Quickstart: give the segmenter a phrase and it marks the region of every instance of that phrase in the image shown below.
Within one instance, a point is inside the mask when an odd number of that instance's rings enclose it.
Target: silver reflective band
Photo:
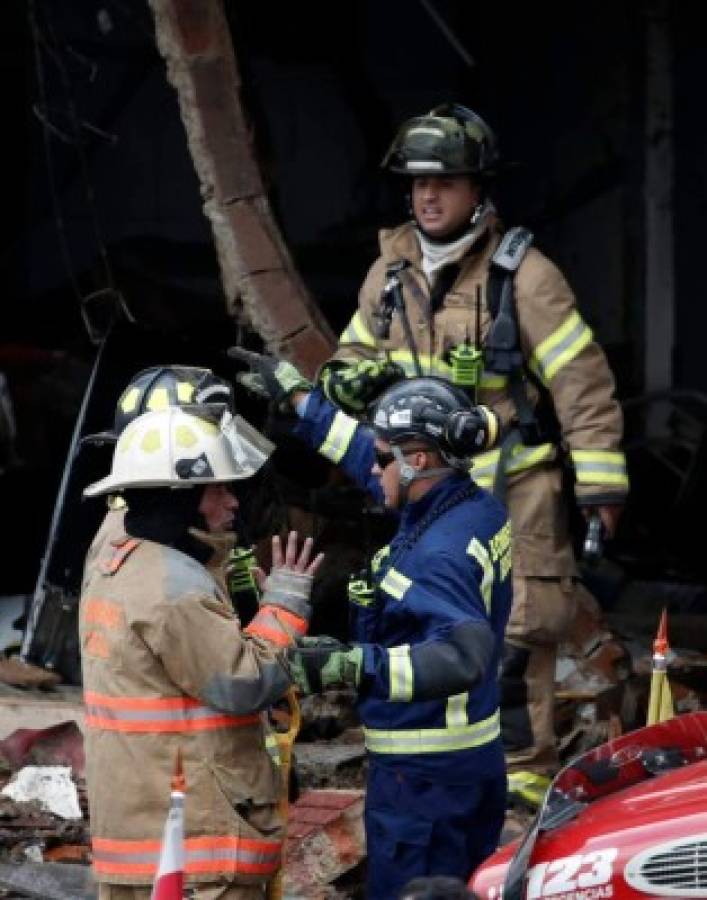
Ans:
[[[530,363],[531,369],[547,384],[563,367],[573,359],[591,342],[593,337],[591,329],[585,324],[578,312],[574,311],[558,329],[535,348]]]
[[[570,452],[578,483],[609,484],[628,487],[628,477],[624,454],[618,451],[582,450],[575,450]]]
[[[444,139],[445,133],[443,129],[437,127],[425,126],[422,125],[408,129],[407,137],[417,134],[425,134]]]
[[[413,582],[393,568],[390,568],[380,584],[380,588],[397,600],[402,600],[407,590],[411,587]]]
[[[410,645],[402,645],[388,649],[389,661],[390,684],[389,691],[389,700],[397,702],[406,702],[411,700],[413,696],[414,673],[410,656]]]
[[[458,751],[482,746],[500,737],[500,715],[497,709],[494,714],[486,719],[467,725],[454,725],[446,728],[402,730],[383,730],[364,728],[365,745],[370,752],[393,754],[411,754]]]
[[[442,162],[435,160],[423,161],[407,160],[405,164],[406,169],[414,171],[419,171],[432,169],[441,171],[443,170],[443,166]]]

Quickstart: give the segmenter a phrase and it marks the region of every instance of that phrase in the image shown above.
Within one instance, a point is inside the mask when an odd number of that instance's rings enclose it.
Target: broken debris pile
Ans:
[[[0,795],[0,888],[9,888],[15,897],[95,898],[95,889],[90,876],[89,825],[84,782],[84,762],[80,704],[74,704],[75,721],[65,721],[48,728],[7,728],[0,743],[0,789],[13,782],[12,796]],[[295,748],[284,884],[286,900],[339,900],[364,897],[365,843],[363,828],[363,804],[366,776],[366,759],[362,729],[355,712],[355,694],[348,690],[330,690],[320,696],[302,698],[302,726]],[[577,613],[574,630],[559,654],[556,673],[556,720],[562,763],[620,733],[644,725],[651,672],[652,642],[665,594],[653,598],[648,587],[635,585],[624,591],[609,613],[589,601]],[[707,622],[701,609],[671,610],[668,602],[671,645],[669,675],[677,712],[707,708],[707,656],[700,649],[707,645]],[[46,710],[46,721],[56,721],[65,705],[60,686],[46,689],[4,687],[7,722],[29,721],[35,724],[42,714],[32,715],[32,709]],[[62,767],[64,788],[71,786],[82,817],[69,819],[51,811],[40,799],[40,791],[26,787],[33,768],[47,774]],[[517,807],[509,810],[502,843],[520,836],[533,813]],[[46,702],[54,694],[60,702]]]
[[[84,776],[83,736],[75,722],[67,722],[45,729],[18,729],[0,743],[0,860],[11,863],[42,862],[49,861],[88,862],[90,857],[90,840]]]

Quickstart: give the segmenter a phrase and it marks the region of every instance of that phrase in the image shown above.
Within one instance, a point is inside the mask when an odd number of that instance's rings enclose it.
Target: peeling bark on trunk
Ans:
[[[191,154],[200,182],[205,214],[212,225],[229,315],[243,316],[260,335],[270,353],[289,359],[310,377],[333,350],[336,338],[301,281],[272,215],[264,189],[239,94],[241,83],[222,0],[148,0],[155,17],[157,45],[167,64],[167,77],[177,92]]]

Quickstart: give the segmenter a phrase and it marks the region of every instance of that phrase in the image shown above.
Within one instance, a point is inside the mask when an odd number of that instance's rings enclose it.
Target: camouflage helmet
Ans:
[[[112,429],[84,437],[82,443],[95,444],[114,444],[129,423],[145,412],[196,404],[208,404],[221,406],[233,412],[233,394],[231,385],[207,368],[177,365],[151,367],[140,371],[132,378],[120,396],[116,406]]]
[[[425,115],[409,119],[402,125],[381,164],[383,168],[393,173],[412,176],[425,175],[461,175],[490,176],[496,173],[499,159],[496,136],[483,119],[471,110],[459,104],[450,103],[434,107]]]

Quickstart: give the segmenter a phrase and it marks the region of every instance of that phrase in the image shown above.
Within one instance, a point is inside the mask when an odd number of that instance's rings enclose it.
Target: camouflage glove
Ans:
[[[396,364],[388,361],[372,360],[365,360],[349,363],[333,360],[323,366],[319,375],[319,381],[323,391],[329,400],[346,412],[361,413],[389,386],[405,377],[404,371]]]
[[[246,363],[252,372],[237,375],[236,380],[254,393],[271,401],[280,412],[289,411],[289,399],[294,391],[310,391],[314,385],[300,373],[291,363],[235,346],[228,349],[227,353],[229,357]]]
[[[362,662],[363,650],[359,647],[352,647],[326,635],[298,638],[296,646],[288,648],[287,653],[290,674],[294,682],[305,694],[318,693],[329,686],[338,685],[358,686]]]

